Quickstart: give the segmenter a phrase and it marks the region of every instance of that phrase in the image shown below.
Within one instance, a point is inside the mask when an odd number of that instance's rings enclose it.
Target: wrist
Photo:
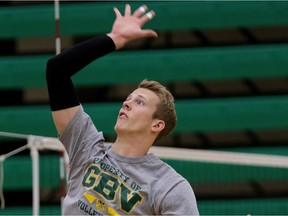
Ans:
[[[113,41],[115,45],[116,49],[117,50],[118,50],[124,47],[127,42],[127,40],[121,36],[122,35],[117,34],[110,32],[112,33],[108,33],[107,36],[111,38]]]

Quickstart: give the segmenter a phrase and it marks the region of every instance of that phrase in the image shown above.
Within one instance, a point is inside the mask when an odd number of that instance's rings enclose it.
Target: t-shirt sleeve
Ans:
[[[183,180],[174,186],[164,197],[161,203],[161,207],[160,207],[162,216],[163,215],[199,215],[199,212],[197,207],[196,198],[193,190],[191,186],[187,180]]]
[[[104,142],[104,138],[102,132],[99,132],[96,128],[89,115],[85,113],[83,108],[81,105],[78,111],[66,127],[63,132],[59,139],[64,146],[68,154],[69,158],[69,162],[71,163],[79,152],[84,155],[87,156],[92,149],[96,144]]]

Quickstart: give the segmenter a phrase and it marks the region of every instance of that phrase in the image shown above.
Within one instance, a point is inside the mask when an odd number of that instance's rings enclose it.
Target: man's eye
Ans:
[[[136,104],[140,105],[144,105],[144,102],[141,100],[136,100]]]

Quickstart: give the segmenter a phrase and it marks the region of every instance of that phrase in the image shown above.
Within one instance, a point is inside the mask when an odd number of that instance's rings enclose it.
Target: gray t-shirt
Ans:
[[[111,148],[111,144],[104,144],[103,134],[97,130],[89,116],[85,113],[81,107],[64,131],[59,139],[64,145],[68,153],[70,162],[70,170],[68,178],[68,190],[64,202],[63,214],[68,215],[165,215],[169,214],[174,215],[199,215],[197,207],[195,195],[188,181],[180,175],[168,165],[151,153],[138,158],[131,158],[123,157],[113,152]]]

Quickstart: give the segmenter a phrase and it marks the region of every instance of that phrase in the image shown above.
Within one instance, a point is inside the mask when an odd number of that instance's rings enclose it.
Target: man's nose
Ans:
[[[131,109],[131,105],[129,101],[124,101],[123,104],[123,108],[130,109]]]

